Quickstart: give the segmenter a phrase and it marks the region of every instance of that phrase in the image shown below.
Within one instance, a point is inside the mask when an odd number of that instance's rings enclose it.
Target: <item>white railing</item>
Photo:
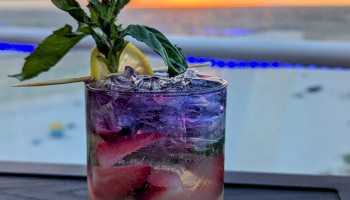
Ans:
[[[183,49],[185,55],[210,58],[247,60],[274,61],[286,62],[296,64],[323,66],[332,67],[350,67],[350,42],[334,41],[293,40],[269,39],[254,38],[253,36],[246,36],[234,38],[224,37],[202,37],[180,36],[170,36],[169,39],[175,44],[179,46]],[[52,30],[44,29],[17,28],[4,28],[0,29],[0,41],[17,42],[30,43],[37,44],[50,34]],[[91,38],[87,38],[78,44],[77,48],[91,48],[94,44]],[[129,37],[144,53],[153,53],[150,49],[143,44],[137,42]]]

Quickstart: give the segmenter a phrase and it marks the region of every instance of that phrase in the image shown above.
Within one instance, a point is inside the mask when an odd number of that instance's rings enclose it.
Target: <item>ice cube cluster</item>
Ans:
[[[204,151],[207,146],[220,140],[224,137],[225,123],[226,89],[223,88],[204,93],[198,93],[197,91],[204,91],[215,87],[220,88],[221,83],[199,78],[198,74],[194,71],[190,70],[179,76],[170,78],[167,76],[149,77],[135,74],[132,68],[127,68],[123,76],[113,76],[102,82],[96,82],[92,83],[94,88],[103,88],[94,90],[87,89],[87,117],[88,127],[93,132],[104,136],[113,135],[137,134],[139,132],[156,132],[167,135],[166,139],[159,141],[157,146],[152,146],[152,151],[159,151],[166,155],[175,153],[182,149],[188,149]],[[182,95],[176,95],[181,91]],[[116,92],[108,92],[111,90]],[[185,91],[189,93],[183,93]]]
[[[130,67],[126,67],[123,75],[117,75],[111,76],[105,80],[88,82],[90,86],[96,88],[101,88],[106,89],[111,91],[128,92],[171,92],[178,91],[187,92],[198,91],[213,87],[218,87],[220,83],[214,82],[208,82],[201,79],[204,76],[196,73],[198,72],[194,70],[187,70],[186,72],[175,77],[169,77],[167,73],[157,73],[156,76],[146,76],[135,73],[134,69]]]

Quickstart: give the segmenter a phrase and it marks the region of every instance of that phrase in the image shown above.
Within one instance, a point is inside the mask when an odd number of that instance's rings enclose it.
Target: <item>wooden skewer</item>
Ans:
[[[52,80],[40,82],[25,83],[21,84],[12,85],[11,87],[24,87],[41,86],[56,85],[70,83],[83,82],[88,80],[92,78],[89,76],[85,76],[83,77],[70,78],[64,79]]]
[[[83,82],[87,81],[91,79],[91,76],[86,76],[82,77],[70,78],[64,79],[52,80],[40,82],[35,82],[29,83],[17,84],[10,87],[27,87],[40,86],[57,85],[70,83]],[[205,63],[190,65],[188,66],[191,68],[196,68],[210,66],[211,62],[207,62]],[[154,69],[154,72],[166,72],[168,68],[169,67],[164,67],[160,68]],[[117,75],[120,75],[120,73],[112,73],[107,76]]]

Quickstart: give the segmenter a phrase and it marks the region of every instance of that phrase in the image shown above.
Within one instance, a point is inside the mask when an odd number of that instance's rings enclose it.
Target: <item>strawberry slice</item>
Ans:
[[[159,170],[154,170],[153,168],[150,175],[147,180],[148,184],[148,186],[144,192],[136,199],[145,200],[183,200],[185,190],[184,190],[180,177],[177,173],[171,171]]]
[[[203,199],[214,200],[219,199],[222,194],[224,185],[224,156],[222,155],[212,157],[205,157],[201,158],[197,161],[193,162],[189,167],[188,165],[188,170],[192,172],[194,177],[197,177],[198,179],[195,185],[186,188],[190,199]]]
[[[190,165],[186,166],[186,171],[183,172],[183,176],[181,177],[174,172],[168,171],[160,171],[152,170],[150,175],[147,180],[149,187],[144,192],[142,200],[160,200],[164,199],[171,200],[217,200],[223,198],[223,189],[224,157],[221,155],[214,157],[203,157],[205,156],[198,157],[198,160],[191,163]]]
[[[146,133],[137,134],[126,136],[122,136],[118,137],[114,143],[109,143],[105,142],[98,145],[97,151],[97,155],[100,166],[105,167],[112,167],[116,163],[126,156],[130,154],[159,140],[164,136],[159,133],[154,133],[148,132]]]
[[[163,170],[158,170],[152,169],[151,173],[147,180],[150,184],[156,187],[172,188],[177,187],[182,187],[182,183],[179,176],[176,172]]]
[[[184,192],[183,188],[164,188],[160,187],[148,186],[147,190],[146,190],[135,199],[142,200],[187,200],[186,198],[182,198],[185,196],[181,193],[185,193]]]
[[[133,166],[128,166],[108,168],[98,167],[93,167],[91,171],[92,175],[91,180],[89,180],[89,186],[90,196],[95,200],[109,200],[124,199],[136,189],[140,187],[144,184],[148,177],[151,171],[151,167],[146,165],[135,165]]]

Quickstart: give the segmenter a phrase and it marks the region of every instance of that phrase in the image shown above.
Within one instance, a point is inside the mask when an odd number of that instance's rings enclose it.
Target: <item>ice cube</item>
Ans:
[[[131,91],[135,88],[135,84],[133,80],[128,77],[120,76],[112,76],[109,80],[108,87],[110,90],[114,90],[119,91],[117,90],[126,91]]]
[[[97,105],[99,106],[103,105],[107,103],[111,100],[111,96],[103,94],[96,94],[94,95],[95,97],[94,101],[95,100]]]
[[[135,70],[131,67],[130,66],[126,66],[125,69],[123,76],[124,78],[129,79],[130,79],[136,75],[136,74]]]
[[[223,120],[225,119],[224,114],[219,114],[219,115],[207,113],[201,113],[196,116],[196,118],[192,118],[187,115],[185,116],[185,120],[186,132],[187,136],[195,137],[199,137],[207,139],[220,139],[221,135],[224,130],[224,122]]]
[[[197,75],[198,71],[193,69],[189,69],[183,73],[182,76],[185,78],[196,78],[199,76]]]
[[[118,125],[123,128],[127,128],[134,127],[135,121],[135,119],[131,116],[125,114],[122,114],[118,115]]]
[[[186,99],[187,104],[190,106],[199,107],[199,108],[203,107],[205,108],[209,103],[207,99],[203,96],[199,95],[195,95],[193,96],[188,96]]]
[[[175,137],[183,138],[185,136],[186,132],[186,128],[185,123],[182,116],[178,113],[170,114],[163,114],[162,112],[161,116],[160,121],[161,122],[164,124],[160,129],[161,132],[166,132],[164,133],[170,134]]]
[[[123,75],[117,75],[111,76],[105,80],[96,81],[91,83],[94,87],[101,88],[122,92],[132,92],[137,91],[146,92],[150,91],[167,92],[177,92],[181,93],[186,92],[195,92],[209,88],[216,87],[218,86],[219,82],[211,81],[205,76],[197,74],[196,70],[189,70],[175,77],[170,77],[166,75],[157,73],[158,76],[146,76],[137,74],[131,67],[126,67]]]
[[[117,122],[118,122],[117,118],[115,115],[112,103],[111,101],[106,104],[99,107],[94,110],[91,111],[91,120],[95,130],[97,134],[98,133],[114,133],[118,132],[123,128],[119,126]]]
[[[189,137],[187,138],[186,139],[188,144],[192,144],[192,149],[196,151],[203,151],[207,150],[208,146],[218,142],[217,140],[201,138],[202,137]]]
[[[162,89],[162,86],[160,82],[158,77],[145,77],[141,79],[137,82],[136,89],[138,89],[140,91],[158,91]]]

